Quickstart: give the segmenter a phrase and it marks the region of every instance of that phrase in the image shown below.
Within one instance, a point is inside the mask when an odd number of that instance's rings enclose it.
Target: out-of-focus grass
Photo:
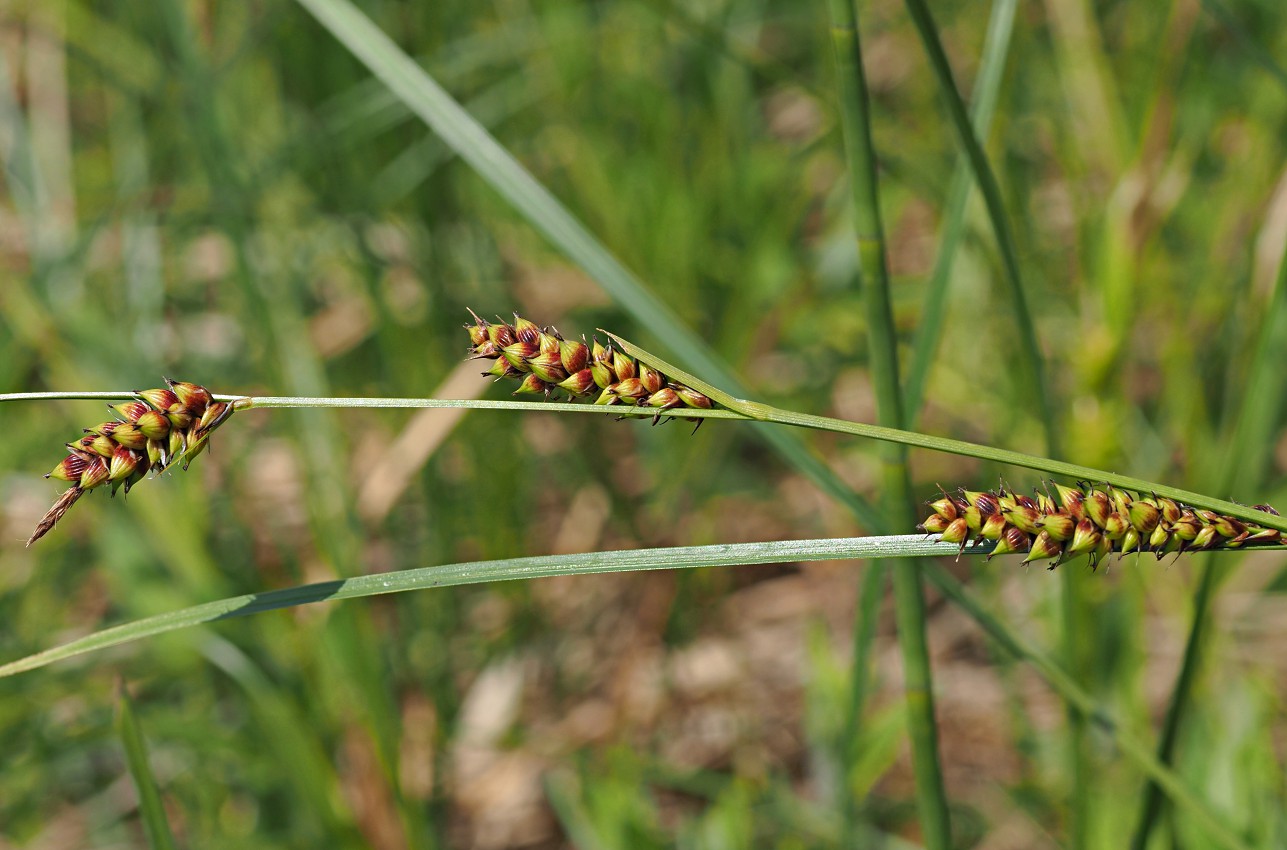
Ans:
[[[841,828],[837,782],[864,796],[860,828],[916,841],[890,622],[880,621],[858,751],[841,749],[855,583],[850,569],[806,568],[576,579],[440,591],[330,609],[266,614],[0,683],[0,836],[19,847],[110,846],[142,836],[112,718],[116,676],[129,681],[178,843],[274,846],[562,846],[586,833],[607,846],[727,846],[752,840],[784,847],[833,846]],[[153,10],[19,2],[0,23],[0,155],[6,165],[0,223],[0,390],[150,386],[162,372],[228,391],[410,396],[427,394],[457,367],[466,304],[488,313],[516,309],[565,329],[607,327],[650,340],[468,170],[442,154],[418,124],[297,6],[170,3]],[[1264,390],[1246,383],[1287,236],[1283,87],[1252,55],[1283,55],[1287,18],[1273,3],[1221,4],[1240,29],[1184,3],[1089,5],[1053,0],[1021,11],[988,151],[1006,196],[1071,460],[1199,489],[1214,481],[1243,400]],[[477,115],[560,200],[773,404],[874,421],[836,109],[812,93],[834,91],[823,4],[710,2],[695,9],[702,33],[652,3],[362,4],[375,21]],[[25,551],[20,542],[57,491],[39,478],[99,404],[8,405],[0,414],[0,656],[14,658],[108,623],[298,581],[487,557],[853,532],[851,517],[737,428],[709,422],[700,432],[589,418],[470,414],[378,517],[364,511],[358,493],[409,417],[377,412],[248,413],[220,432],[212,457],[115,500],[86,498],[50,538]],[[1002,674],[978,631],[953,608],[931,604],[930,626],[944,763],[957,843],[1017,834],[1020,846],[1055,846],[1067,836],[1065,738],[1057,705],[1022,666]],[[1181,775],[1257,845],[1283,840],[1278,800],[1283,595],[1268,591],[1282,557],[1256,554],[1223,587],[1177,754]],[[958,152],[902,4],[882,1],[862,11],[900,343],[913,341]],[[921,427],[929,431],[1040,453],[1040,416],[1013,360],[1020,355],[986,218],[970,206]],[[1086,687],[1133,726],[1158,719],[1189,625],[1190,562],[1115,564],[1108,575],[1084,575]],[[973,569],[1007,622],[1050,646],[1059,641],[1058,583],[1001,559]],[[1089,846],[1117,846],[1135,825],[1141,778],[1091,737]],[[987,20],[969,3],[933,10],[963,92],[973,80]],[[1268,459],[1262,483],[1239,479],[1217,497],[1286,503],[1276,410],[1250,450]],[[880,499],[873,447],[823,436],[812,445],[860,495]],[[961,459],[914,455],[914,485],[990,484],[999,470]],[[799,77],[798,87],[728,57],[763,54]],[[1163,831],[1190,845],[1203,836],[1181,809]],[[713,49],[710,32],[754,51]]]

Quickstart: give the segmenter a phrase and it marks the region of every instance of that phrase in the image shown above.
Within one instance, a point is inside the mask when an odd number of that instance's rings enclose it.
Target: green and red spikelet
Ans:
[[[595,337],[590,343],[566,339],[553,328],[543,328],[515,314],[514,323],[489,323],[470,311],[475,321],[465,327],[470,337],[469,359],[490,359],[494,365],[483,374],[497,379],[512,378],[521,382],[515,393],[537,394],[547,398],[561,390],[574,399],[596,395],[595,405],[628,405],[655,409],[654,425],[666,411],[677,408],[712,409],[713,403],[707,396],[667,376],[612,346],[602,346]]]
[[[1050,570],[1066,560],[1086,553],[1093,568],[1108,554],[1153,553],[1159,559],[1170,553],[1284,544],[1280,531],[1206,510],[1197,509],[1157,495],[1140,496],[1119,488],[1068,487],[1055,483],[1056,496],[1040,492],[1033,498],[1006,490],[942,492],[941,497],[928,503],[933,512],[918,528],[964,548],[969,542],[994,541],[992,554],[1027,553],[1024,563],[1053,559]],[[1254,508],[1276,516],[1278,511],[1267,505],[1258,505]]]
[[[150,471],[158,474],[179,461],[185,471],[191,462],[208,447],[210,434],[234,412],[231,404],[215,401],[207,389],[198,385],[166,378],[167,388],[138,391],[135,400],[108,406],[119,419],[85,429],[84,436],[66,446],[69,453],[46,477],[69,482],[72,486],[63,493],[42,519],[27,542],[27,547],[46,534],[85,492],[108,485],[113,496],[122,486],[126,493]]]

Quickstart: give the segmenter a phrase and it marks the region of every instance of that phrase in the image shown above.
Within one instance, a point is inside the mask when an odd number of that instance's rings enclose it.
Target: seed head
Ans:
[[[588,342],[567,339],[554,328],[542,328],[534,322],[515,315],[514,324],[486,322],[470,311],[473,322],[464,326],[470,340],[469,359],[492,359],[493,365],[483,374],[496,378],[519,378],[521,382],[515,393],[537,394],[548,398],[561,392],[574,399],[597,394],[593,403],[600,406],[631,405],[655,410],[654,425],[664,413],[681,408],[709,410],[714,406],[711,399],[694,389],[671,379],[657,369],[634,358],[610,344],[604,346],[596,338]]]
[[[568,392],[574,396],[584,396],[593,390],[596,386],[591,369],[585,368],[571,374],[565,379],[558,383],[558,387]]]
[[[1006,529],[997,542],[992,552],[987,557],[987,561],[997,555],[1018,552],[1025,552],[1030,548],[1031,540],[1026,534],[1016,527],[1011,526]]]
[[[536,374],[527,374],[514,394],[527,393],[548,396],[552,388],[550,385],[543,381]]]
[[[961,544],[970,536],[995,542],[991,556],[1013,552],[1029,552],[1024,562],[1053,559],[1051,570],[1070,557],[1088,555],[1092,568],[1112,553],[1152,552],[1159,558],[1168,553],[1211,549],[1283,545],[1287,540],[1280,531],[1208,510],[1198,510],[1155,495],[1140,496],[1118,488],[1074,488],[1054,483],[1057,498],[1038,492],[1034,498],[1000,489],[993,491],[964,490],[927,502],[932,514],[918,527],[930,534],[940,534],[942,541]],[[1270,515],[1278,515],[1268,505],[1255,506]]]
[[[69,482],[72,486],[62,494],[37,526],[26,545],[31,545],[50,530],[85,492],[109,483],[113,495],[122,487],[127,492],[150,471],[161,472],[178,459],[182,459],[184,470],[209,444],[211,434],[234,412],[231,404],[216,401],[207,389],[196,384],[166,379],[169,388],[136,391],[137,400],[109,406],[123,421],[104,422],[85,430],[85,436],[67,445],[70,453],[46,476]]]
[[[134,425],[130,423],[121,423],[111,431],[109,436],[116,444],[132,449],[141,449],[145,448],[147,437]]]
[[[589,361],[590,351],[585,342],[571,341],[563,341],[560,345],[559,352],[562,365],[566,372],[573,374],[585,369]]]
[[[539,326],[529,320],[522,318],[515,312],[513,326],[514,334],[517,340],[528,342],[536,342],[541,332]]]
[[[1036,538],[1031,545],[1028,556],[1023,563],[1029,563],[1035,560],[1045,560],[1053,558],[1058,558],[1063,554],[1064,544],[1052,538],[1048,532],[1043,530]]]
[[[941,534],[946,530],[951,521],[938,514],[932,514],[923,521],[917,528],[927,533],[932,534],[936,533]]]
[[[561,359],[557,351],[542,351],[533,357],[527,359],[527,364],[532,374],[547,383],[558,384],[567,378],[568,374],[563,368]]]
[[[937,515],[949,521],[956,518],[958,514],[955,502],[949,497],[945,495],[940,499],[928,502],[927,503]]]

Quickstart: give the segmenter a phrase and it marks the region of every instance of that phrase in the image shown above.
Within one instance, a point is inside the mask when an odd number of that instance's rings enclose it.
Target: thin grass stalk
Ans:
[[[258,275],[252,261],[248,210],[255,206],[255,189],[236,165],[238,158],[217,103],[212,70],[201,49],[182,0],[164,0],[160,11],[187,90],[194,93],[188,104],[193,120],[194,132],[220,224],[232,242],[236,282],[262,323],[260,328],[276,348],[284,382],[305,392],[326,392],[325,374],[307,337],[294,297],[283,297],[287,283]],[[433,847],[429,822],[422,808],[400,793],[396,772],[396,711],[384,675],[364,661],[374,647],[375,634],[354,619],[360,612],[333,621],[328,637],[358,651],[327,654],[345,673],[361,697],[355,700],[363,726],[375,742],[386,789],[392,794],[404,828],[404,840],[409,848]],[[338,432],[329,417],[300,417],[298,425],[316,451],[307,453],[309,478],[308,499],[317,547],[335,570],[359,562],[360,527],[342,500],[334,498],[344,484],[336,466],[325,459],[337,456]]]
[[[876,163],[871,139],[869,101],[864,76],[856,10],[852,0],[831,0],[832,39],[836,60],[843,132],[852,189],[861,286],[867,321],[869,362],[881,424],[900,429],[903,420],[896,343],[889,292],[883,230],[880,216]],[[946,850],[950,845],[950,818],[939,755],[920,564],[913,563],[908,569],[895,571],[893,579],[898,636],[903,658],[908,719],[920,821],[925,845],[931,850]],[[887,514],[894,529],[911,521],[912,502],[905,450],[883,452],[882,467]],[[854,676],[866,675],[855,667]]]
[[[1087,718],[1079,709],[1070,703],[1065,703],[1068,735],[1066,754],[1068,765],[1068,786],[1069,794],[1067,828],[1069,850],[1080,850],[1087,847],[1088,821],[1091,814],[1090,797],[1091,783],[1089,757],[1086,744]],[[1087,652],[1084,644],[1086,635],[1094,633],[1087,627],[1089,618],[1084,594],[1080,585],[1079,577],[1073,570],[1063,570],[1061,578],[1060,603],[1060,649],[1064,666],[1079,683],[1087,680]]]
[[[824,539],[600,552],[562,556],[543,556],[444,565],[369,575],[223,599],[114,626],[41,652],[0,665],[0,678],[38,669],[60,661],[166,633],[260,613],[317,603],[476,583],[609,572],[714,567],[810,561],[886,558],[920,558],[954,554],[956,547],[921,534],[888,537]],[[926,576],[977,622],[1006,651],[1031,665],[1065,701],[1074,702],[1143,773],[1157,780],[1165,793],[1207,827],[1222,847],[1240,850],[1244,845],[1169,768],[1162,765],[1148,747],[1119,726],[1110,715],[1055,662],[991,614],[979,600],[946,571],[931,563]],[[990,544],[966,550],[965,555],[985,555],[993,549]]]
[[[1249,849],[1249,845],[1214,814],[1206,803],[1185,785],[1180,778],[1141,741],[1123,731],[1113,717],[1055,661],[1029,645],[984,607],[969,590],[946,571],[931,563],[926,572],[927,578],[959,607],[968,612],[1001,647],[1032,666],[1063,699],[1068,704],[1073,705],[1094,724],[1109,736],[1123,756],[1142,772],[1159,785],[1170,799],[1182,807],[1207,830],[1209,837],[1221,847]]]
[[[852,793],[850,770],[858,758],[857,746],[862,726],[862,718],[866,703],[871,657],[880,607],[884,594],[887,565],[881,561],[873,561],[866,569],[859,595],[853,634],[850,690],[841,742],[841,756],[840,807],[842,823],[841,846],[858,846],[863,837],[859,827],[859,799]]]
[[[676,409],[665,414],[677,418],[699,418],[789,425],[860,437],[973,458],[1034,470],[1074,481],[1082,480],[1173,499],[1184,504],[1287,532],[1287,517],[1271,515],[1247,505],[1210,497],[1204,494],[1109,471],[950,438],[780,409],[761,403],[737,399],[616,335],[611,337],[626,351],[698,390],[729,409],[717,410]],[[465,408],[512,411],[533,411],[603,415],[605,410],[588,405],[551,402],[524,402],[466,399],[325,397],[259,397],[213,394],[216,400],[235,402],[237,410],[304,408],[406,409],[444,408]],[[107,394],[74,392],[0,394],[0,402],[27,400],[34,394],[44,399],[95,397],[129,399],[132,391],[115,391]],[[654,410],[614,406],[611,415],[652,419]]]
[[[944,224],[937,255],[913,342],[913,351],[904,390],[905,421],[912,424],[916,421],[923,399],[924,390],[941,340],[942,328],[947,311],[948,291],[959,243],[964,233],[967,207],[973,188],[972,172],[967,154],[961,153],[955,169],[944,212]],[[980,137],[986,136],[991,125],[1009,52],[1018,0],[995,0],[992,7],[971,104],[972,126]]]
[[[786,563],[809,561],[954,556],[959,548],[921,533],[878,537],[835,538],[610,551],[568,555],[533,556],[502,560],[469,562],[366,575],[223,599],[118,625],[0,666],[0,678],[38,669],[61,660],[185,628],[301,605],[434,588],[500,581],[613,572]],[[966,555],[987,554],[993,548],[986,544],[966,551]]]
[[[1016,359],[1018,381],[1035,401],[1047,437],[1048,451],[1055,455],[1060,455],[1051,389],[1045,377],[1044,359],[1035,334],[1035,326],[1028,305],[1014,241],[998,183],[973,127],[955,82],[930,11],[924,0],[906,0],[906,5],[922,41],[949,113],[951,124],[967,157],[984,201],[1002,259],[1007,287],[1006,300],[1014,313],[1014,323],[1022,349]]]
[[[1254,487],[1263,479],[1264,461],[1279,419],[1282,395],[1286,389],[1281,365],[1287,357],[1287,256],[1286,252],[1280,262],[1275,288],[1232,432],[1228,438],[1215,492],[1228,492],[1236,483]],[[1157,757],[1167,767],[1173,764],[1181,725],[1188,712],[1208,630],[1212,602],[1220,581],[1227,577],[1228,570],[1217,570],[1213,557],[1204,557],[1193,603],[1193,618],[1187,638],[1181,668],[1172,691],[1159,739]],[[1145,787],[1131,846],[1133,850],[1144,850],[1154,827],[1161,818],[1165,801],[1157,784],[1150,780]]]
[[[175,842],[167,818],[156,780],[150,764],[146,743],[128,692],[122,683],[118,683],[117,727],[125,753],[127,763],[138,797],[138,807],[148,845],[151,850],[174,850]]]
[[[319,22],[442,139],[467,164],[542,235],[588,274],[622,309],[664,341],[684,361],[743,395],[745,391],[729,365],[662,300],[631,272],[599,240],[456,101],[349,0],[297,0]],[[843,482],[832,469],[820,461],[797,436],[758,426],[755,432],[819,488],[851,510],[865,527],[878,530],[882,524],[880,512]]]
[[[946,207],[946,222],[913,346],[912,361],[905,386],[905,421],[914,424],[921,406],[925,386],[939,344],[947,308],[947,293],[957,249],[965,228],[965,215],[973,184],[969,154],[962,153],[955,171]],[[986,136],[995,110],[1013,31],[1017,0],[997,0],[993,2],[971,106],[971,126],[979,138]],[[1085,847],[1085,822],[1089,796],[1085,750],[1085,720],[1075,709],[1068,707],[1068,722],[1072,799],[1069,818],[1070,848]],[[1061,575],[1062,651],[1066,667],[1075,671],[1081,671],[1077,624],[1081,608],[1077,574],[1066,570]]]

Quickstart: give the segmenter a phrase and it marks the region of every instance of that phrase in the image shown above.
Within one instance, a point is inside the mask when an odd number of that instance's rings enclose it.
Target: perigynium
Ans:
[[[972,491],[963,489],[928,503],[934,512],[918,527],[964,549],[969,542],[994,541],[994,548],[987,558],[1006,553],[1028,553],[1024,563],[1053,559],[1050,570],[1069,558],[1087,554],[1092,568],[1108,555],[1153,552],[1159,559],[1169,553],[1284,544],[1282,532],[1207,510],[1197,509],[1157,495],[1140,496],[1119,488],[1069,487],[1055,483],[1056,497],[1037,491],[1035,499],[1003,488],[993,491]],[[1253,507],[1275,516],[1279,513],[1266,504]]]
[[[595,337],[589,342],[565,339],[556,329],[540,326],[515,314],[513,323],[489,323],[470,311],[476,322],[465,327],[470,337],[470,359],[489,359],[495,362],[483,375],[497,379],[512,378],[521,382],[515,393],[537,394],[548,398],[561,389],[573,398],[585,397],[598,392],[594,405],[629,405],[656,409],[654,426],[665,411],[681,407],[712,409],[711,399],[616,348],[601,345]]]
[[[137,391],[135,400],[108,406],[119,418],[86,429],[83,437],[66,445],[69,454],[44,477],[70,482],[71,487],[62,494],[41,520],[27,542],[28,547],[47,533],[86,492],[108,484],[113,497],[121,487],[126,493],[150,471],[158,474],[179,461],[185,471],[192,461],[207,448],[212,432],[232,414],[234,407],[228,403],[216,401],[204,386],[165,378],[168,388]]]

